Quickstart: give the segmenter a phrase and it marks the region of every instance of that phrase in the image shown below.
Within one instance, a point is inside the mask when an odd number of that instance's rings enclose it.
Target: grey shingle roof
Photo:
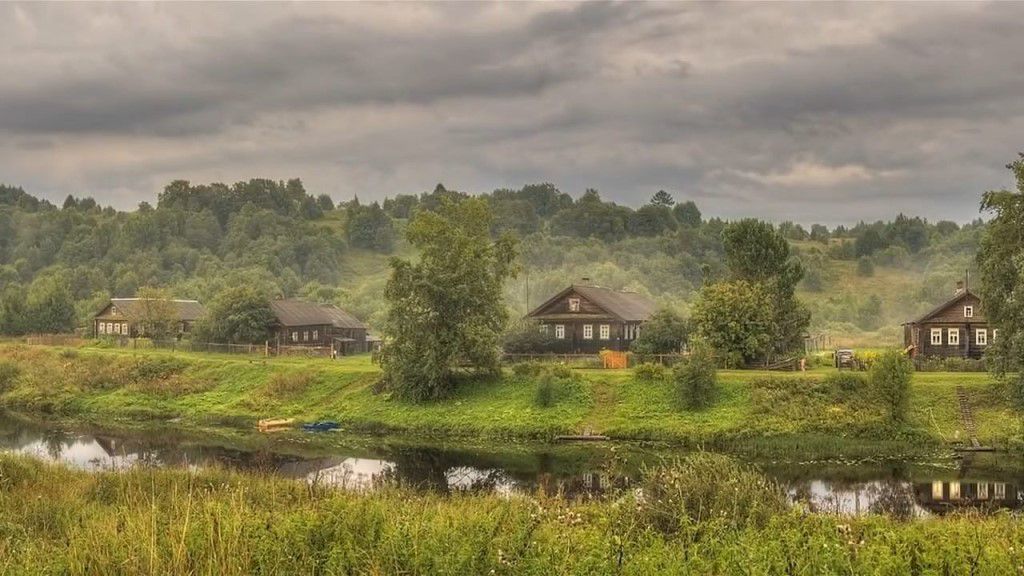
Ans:
[[[195,300],[172,299],[176,312],[176,316],[179,321],[195,321],[205,314],[206,310],[204,306],[199,302]],[[142,306],[144,303],[145,299],[135,298],[112,298],[110,304],[114,305],[123,314],[128,317],[137,317],[143,315]]]
[[[574,284],[563,290],[530,313],[530,316],[534,316],[554,301],[573,291],[577,293],[602,309],[626,322],[642,322],[648,320],[657,309],[657,304],[640,294],[635,292],[618,291],[598,286]],[[572,313],[571,318],[581,318],[585,316],[577,313]]]
[[[337,328],[360,329],[365,329],[366,325],[347,312],[335,306],[327,304],[318,304],[296,299],[283,299],[271,301],[271,308],[279,323],[285,326],[331,325]]]
[[[908,324],[917,324],[925,322],[956,303],[970,296],[981,299],[969,289],[965,289],[963,292],[956,294],[950,299],[938,305],[916,319],[906,323]]]

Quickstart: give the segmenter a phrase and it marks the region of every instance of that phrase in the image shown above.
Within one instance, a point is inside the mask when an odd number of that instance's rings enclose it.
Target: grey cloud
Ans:
[[[151,198],[171,178],[228,180],[252,177],[300,177],[316,192],[367,198],[426,190],[438,181],[472,192],[547,180],[574,194],[595,186],[607,198],[638,206],[659,188],[698,200],[709,214],[836,222],[889,217],[897,210],[964,221],[976,217],[978,192],[1007,184],[1003,165],[1017,153],[1024,124],[1024,52],[1018,48],[1024,6],[1012,4],[774,4],[588,3],[575,4],[207,4],[0,6],[0,74],[14,80],[0,85],[0,179],[58,198],[71,191],[128,206]]]

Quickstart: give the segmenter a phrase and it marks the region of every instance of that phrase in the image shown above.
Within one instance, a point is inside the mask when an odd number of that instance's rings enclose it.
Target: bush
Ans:
[[[0,393],[5,392],[12,387],[20,372],[19,367],[13,363],[4,361],[5,362],[0,362]]]
[[[304,392],[312,383],[314,379],[311,373],[304,371],[290,372],[282,372],[273,374],[268,381],[266,387],[266,392],[268,396],[279,399],[300,394]]]
[[[879,402],[886,408],[892,422],[905,422],[909,402],[910,386],[914,369],[913,364],[900,350],[890,350],[878,356],[871,367],[869,374],[869,381]]]
[[[523,353],[536,352],[550,349],[555,342],[554,336],[548,332],[541,329],[541,325],[537,322],[530,320],[523,320],[511,326],[502,336],[502,348],[505,353]]]
[[[927,357],[915,361],[915,370],[923,372],[987,372],[988,364],[984,358],[980,359],[974,359],[955,357],[946,358],[938,357]]]
[[[635,379],[645,382],[659,382],[665,380],[667,374],[667,370],[664,365],[653,363],[642,363],[634,368],[633,373]]]
[[[858,259],[856,272],[859,277],[872,277],[874,274],[874,264],[869,256],[863,256]]]
[[[763,526],[774,516],[786,509],[786,499],[781,489],[757,470],[723,455],[703,452],[697,452],[686,457],[657,467],[643,470],[640,494],[637,499],[637,505],[628,513],[635,513],[639,524],[648,526],[664,534],[675,534],[691,528],[711,529],[715,523],[737,528]]]
[[[824,381],[825,384],[832,389],[843,393],[847,393],[865,389],[867,386],[867,380],[864,375],[859,373],[846,371],[837,371],[827,375]]]
[[[673,369],[673,376],[677,390],[677,396],[688,409],[699,409],[705,407],[712,402],[717,384],[717,376],[714,356],[711,351],[706,345],[697,344],[687,360],[676,365]]]
[[[514,375],[521,377],[530,377],[537,376],[544,368],[543,364],[533,361],[531,362],[519,362],[511,365],[511,370]]]
[[[540,407],[545,408],[549,407],[554,403],[555,389],[556,384],[554,376],[549,372],[543,372],[537,381],[537,385],[535,395],[535,404]]]

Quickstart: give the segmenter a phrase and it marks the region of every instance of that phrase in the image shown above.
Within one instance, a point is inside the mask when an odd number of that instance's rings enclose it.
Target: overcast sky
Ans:
[[[366,200],[430,190],[437,183],[472,193],[547,181],[576,196],[593,186],[606,198],[638,207],[660,188],[698,203],[706,214],[834,223],[891,217],[898,211],[960,221],[976,218],[980,191],[1012,185],[1005,165],[1024,149],[1024,4],[939,3],[869,4],[606,4],[602,3],[410,4],[0,4],[0,180],[57,201],[70,193],[128,209],[155,196],[172,179],[231,182],[252,177],[301,178],[311,193]]]

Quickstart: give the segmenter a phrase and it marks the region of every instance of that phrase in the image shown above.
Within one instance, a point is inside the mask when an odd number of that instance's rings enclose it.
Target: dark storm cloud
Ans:
[[[962,221],[975,217],[979,191],[1008,183],[1003,165],[1024,147],[1024,54],[1020,41],[1024,4],[657,4],[592,2],[580,4],[206,4],[0,5],[0,179],[58,199],[70,191],[127,207],[149,199],[170,179],[215,180],[300,176],[315,193],[371,198],[430,189],[437,181],[472,192],[547,180],[574,194],[595,186],[608,198],[637,206],[659,189],[698,200],[709,214],[834,222],[889,217],[897,210]]]

